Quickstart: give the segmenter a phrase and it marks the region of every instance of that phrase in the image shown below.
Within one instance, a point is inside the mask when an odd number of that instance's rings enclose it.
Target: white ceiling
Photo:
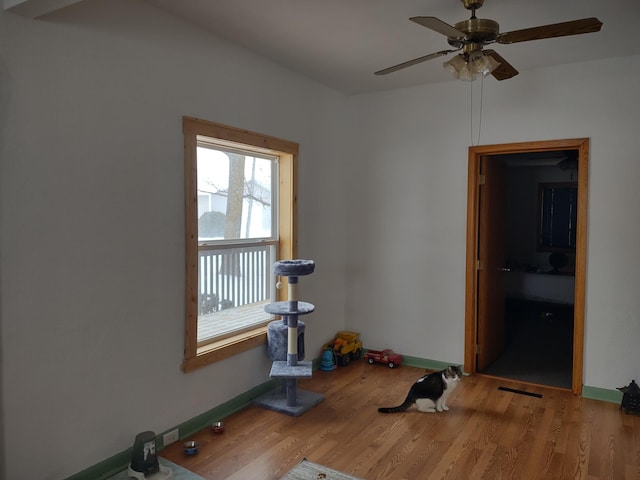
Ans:
[[[177,15],[253,52],[347,94],[369,92],[451,80],[441,63],[451,56],[437,58],[385,76],[375,76],[372,72],[430,53],[449,48],[446,37],[408,20],[411,16],[435,16],[450,24],[470,18],[470,14],[458,0],[144,0],[149,3]],[[600,32],[568,37],[532,41],[508,45],[495,44],[491,46],[520,72],[519,76],[504,82],[512,82],[525,75],[529,69],[590,60],[640,54],[640,44],[635,34],[640,18],[640,3],[636,0],[486,0],[484,6],[476,12],[479,18],[489,18],[499,23],[501,32],[509,31],[589,17],[598,17],[604,24]]]

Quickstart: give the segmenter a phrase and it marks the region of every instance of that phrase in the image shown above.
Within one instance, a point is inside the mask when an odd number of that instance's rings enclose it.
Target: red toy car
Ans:
[[[389,368],[394,368],[401,365],[402,361],[402,356],[393,352],[391,349],[385,349],[380,351],[374,350],[370,350],[365,353],[364,357],[369,364],[379,363],[383,363],[387,364]]]

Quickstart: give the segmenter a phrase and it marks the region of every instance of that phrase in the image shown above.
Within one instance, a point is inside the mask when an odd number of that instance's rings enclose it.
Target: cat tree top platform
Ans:
[[[313,273],[315,268],[315,262],[312,260],[298,259],[296,260],[283,260],[275,262],[273,266],[273,274],[279,276],[305,276]]]

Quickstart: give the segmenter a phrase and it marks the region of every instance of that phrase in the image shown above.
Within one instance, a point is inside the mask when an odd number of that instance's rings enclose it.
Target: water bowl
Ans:
[[[197,441],[188,441],[184,443],[183,444],[183,449],[185,454],[189,455],[193,455],[197,453],[198,452],[199,444]]]
[[[212,431],[215,433],[223,433],[224,431],[224,423],[221,421],[217,421],[212,423]]]

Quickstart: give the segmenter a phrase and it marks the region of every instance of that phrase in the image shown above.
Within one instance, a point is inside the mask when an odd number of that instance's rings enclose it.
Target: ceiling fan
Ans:
[[[472,10],[471,18],[457,23],[453,26],[435,17],[421,16],[409,18],[414,22],[446,36],[449,45],[454,48],[436,52],[410,60],[376,72],[375,75],[384,75],[439,57],[462,50],[462,52],[443,64],[457,79],[472,81],[479,73],[485,76],[490,73],[498,80],[506,80],[520,73],[494,50],[482,48],[492,43],[505,44],[596,32],[601,29],[602,22],[594,17],[501,33],[497,22],[476,17],[476,10],[483,5],[484,0],[461,0],[467,10]]]

